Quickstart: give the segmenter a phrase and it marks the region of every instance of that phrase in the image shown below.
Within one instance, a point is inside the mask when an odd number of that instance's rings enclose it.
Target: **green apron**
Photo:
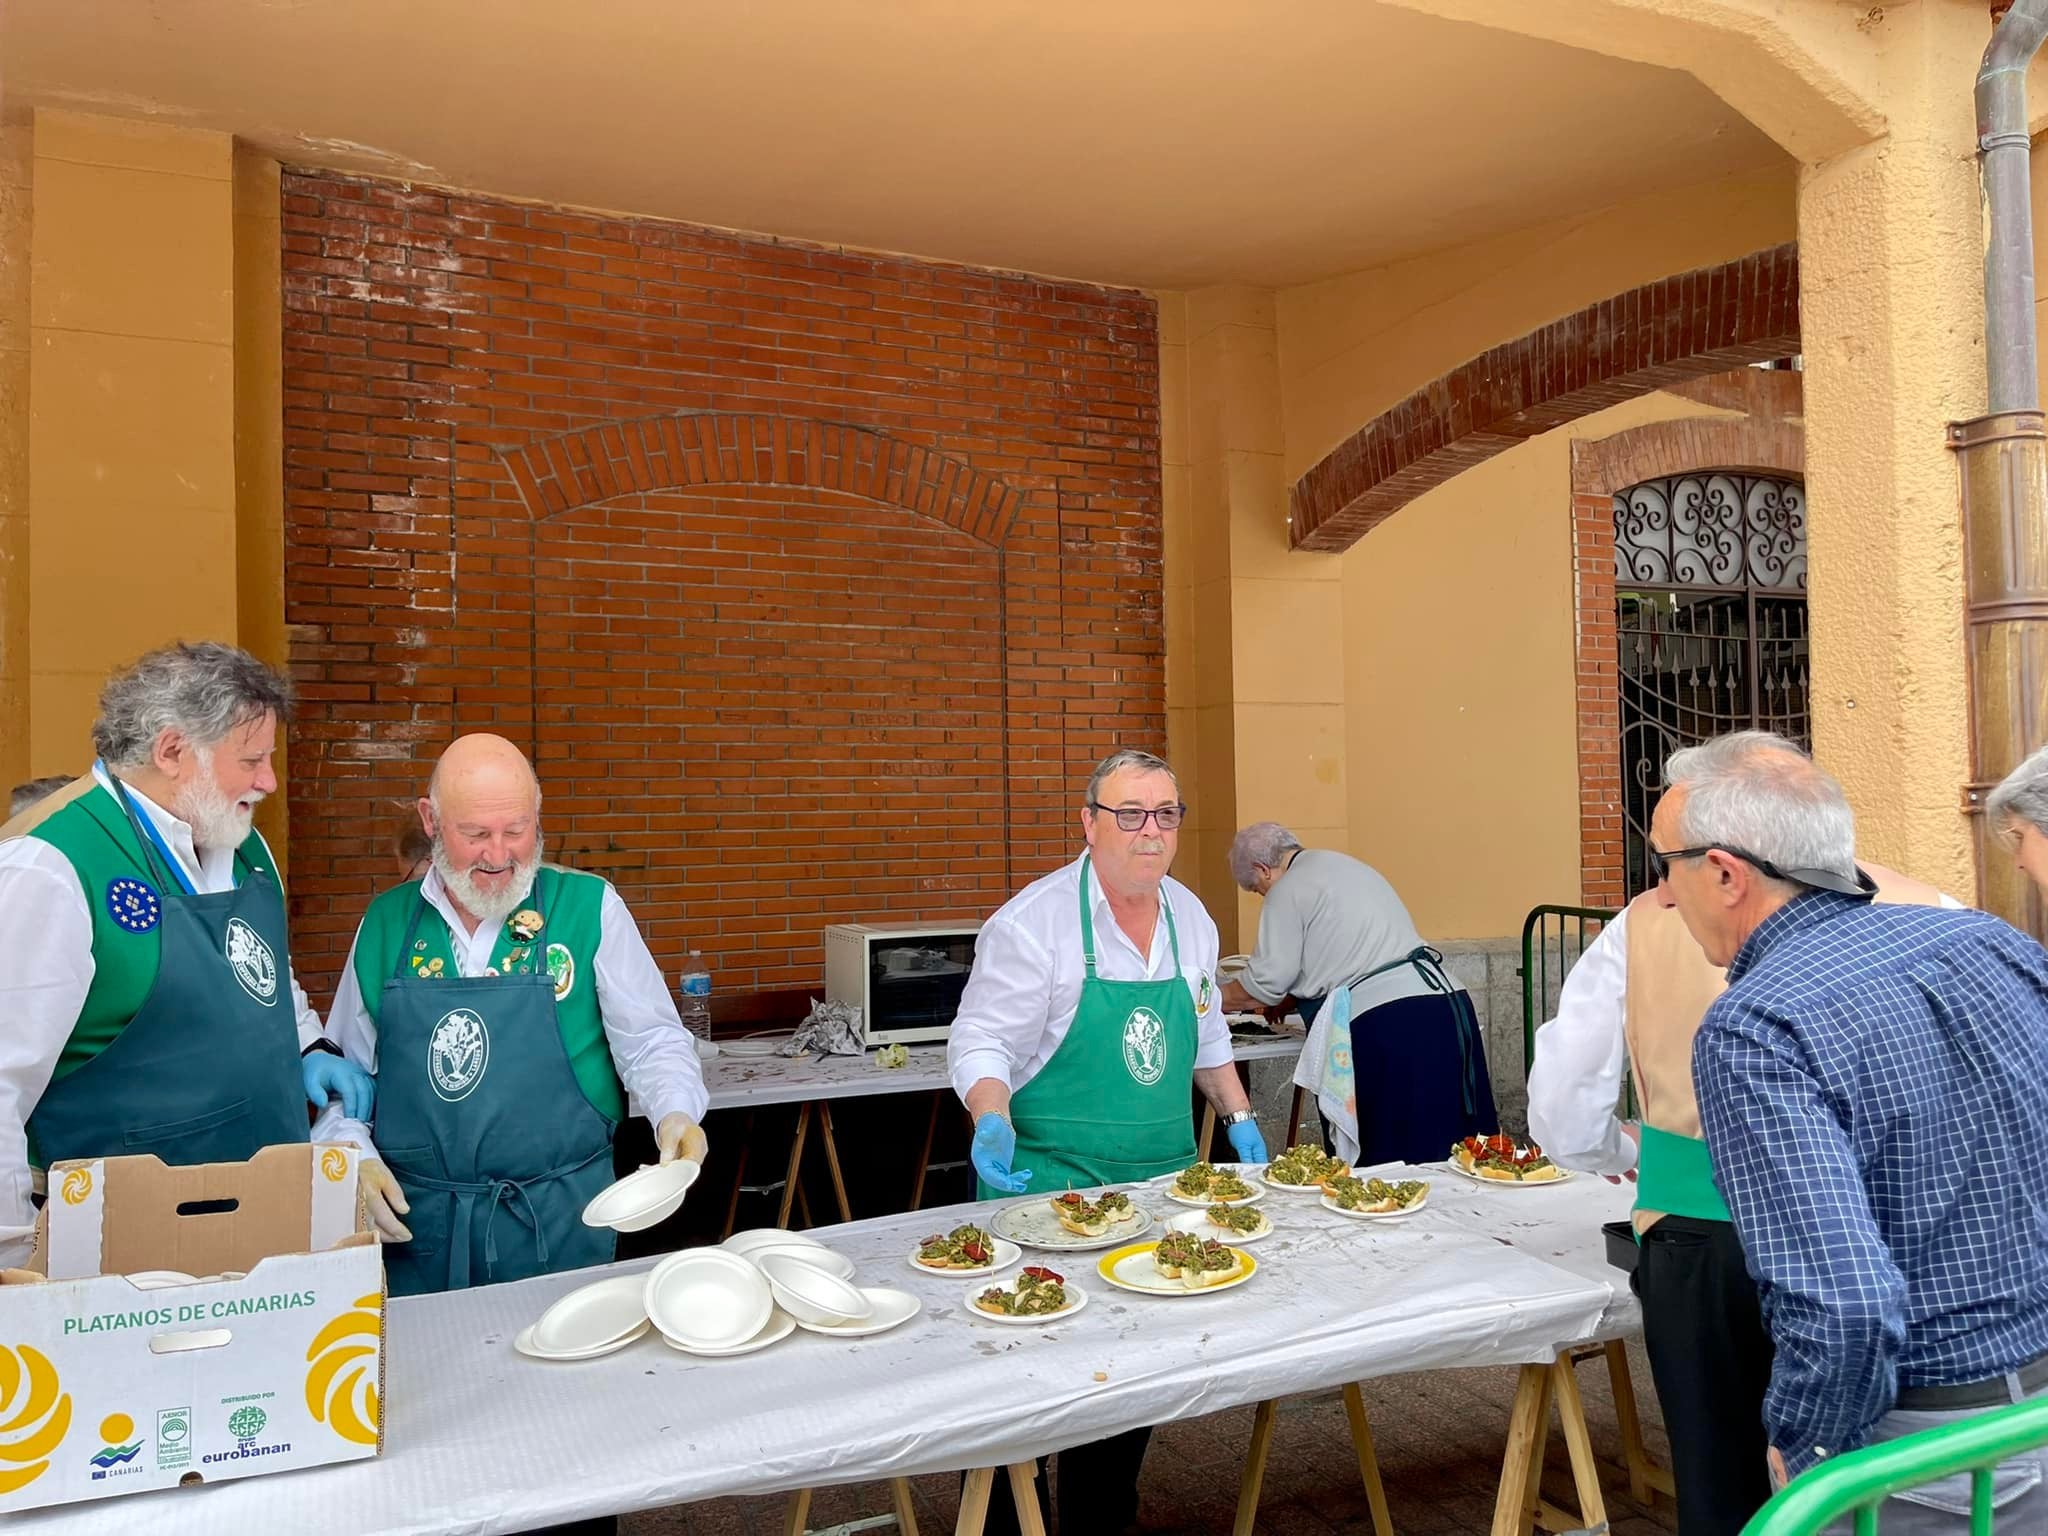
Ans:
[[[270,1144],[308,1141],[308,1121],[290,976],[283,897],[277,882],[238,857],[239,884],[227,892],[194,893],[167,849],[157,858],[152,839],[118,779],[113,789],[140,850],[139,879],[126,878],[109,885],[106,901],[127,933],[159,927],[160,953],[153,983],[137,1011],[95,1057],[49,1084],[28,1120],[38,1166],[71,1159],[150,1153],[173,1165],[244,1161]]]
[[[1055,1194],[1067,1189],[1138,1181],[1188,1166],[1196,1157],[1191,1102],[1199,1029],[1193,998],[1182,972],[1171,908],[1163,889],[1159,898],[1172,952],[1172,974],[1153,981],[1109,981],[1097,975],[1090,899],[1090,862],[1084,855],[1079,880],[1080,924],[1086,972],[1072,1024],[1050,1060],[1012,1099],[1010,1116],[1018,1141],[1013,1168],[1033,1170],[1032,1193]],[[982,1182],[979,1197],[990,1200],[1004,1195]]]
[[[420,978],[406,966],[430,904],[419,898],[399,954],[398,972],[384,983],[378,1016],[378,1092],[374,1139],[409,1201],[412,1241],[384,1248],[390,1293],[404,1295],[443,1291],[612,1262],[614,1233],[582,1224],[582,1208],[611,1182],[613,1123],[591,1106],[572,1069],[555,1016],[555,983],[544,965],[522,975]],[[534,899],[544,921],[555,893],[545,868],[538,877]],[[546,953],[544,933],[530,940],[535,953]]]

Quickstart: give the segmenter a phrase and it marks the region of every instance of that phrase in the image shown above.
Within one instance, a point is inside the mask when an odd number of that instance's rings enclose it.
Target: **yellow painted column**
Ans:
[[[0,127],[0,793],[35,775],[29,748],[28,650],[30,600],[28,555],[30,275],[32,132],[27,126]]]
[[[31,757],[38,773],[82,769],[91,758],[89,732],[99,687],[110,668],[172,638],[237,640],[238,612],[235,512],[234,301],[232,145],[228,135],[40,109],[34,123],[28,538],[34,593],[27,622]]]
[[[1957,468],[1944,444],[1944,423],[1984,409],[1982,254],[1971,85],[1986,39],[1985,18],[1970,7],[1919,6],[1887,10],[1889,136],[1805,170],[1798,205],[1807,439],[1815,755],[1842,779],[1859,814],[1859,845],[1867,856],[1969,898],[1975,881],[1959,789],[1968,777],[1968,710]]]
[[[1233,286],[1194,291],[1175,306],[1185,359],[1185,435],[1167,433],[1169,730],[1181,710],[1178,739],[1193,747],[1191,839],[1184,838],[1179,868],[1218,922],[1225,952],[1250,947],[1256,936],[1257,901],[1238,893],[1228,871],[1227,849],[1240,823],[1268,819],[1286,822],[1308,845],[1344,848],[1349,841],[1343,772],[1344,728],[1341,586],[1338,560],[1290,553],[1274,295],[1264,290]],[[1185,513],[1175,529],[1176,454],[1185,456]],[[1162,402],[1169,416],[1179,408],[1170,384]]]
[[[285,530],[282,461],[282,334],[280,166],[274,159],[239,145],[233,155],[233,376],[237,643],[281,671],[289,665],[283,586]],[[286,731],[275,764],[280,790],[258,808],[257,823],[282,868],[288,873],[286,797],[290,733]]]

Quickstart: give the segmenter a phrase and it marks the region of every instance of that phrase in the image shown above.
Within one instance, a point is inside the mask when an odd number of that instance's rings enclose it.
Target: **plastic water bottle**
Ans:
[[[711,994],[712,980],[709,965],[700,951],[692,950],[688,955],[679,983],[681,1021],[697,1037],[708,1040],[711,1035]]]

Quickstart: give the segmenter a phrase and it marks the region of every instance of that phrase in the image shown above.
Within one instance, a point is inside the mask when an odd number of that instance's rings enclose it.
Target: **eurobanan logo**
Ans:
[[[322,1174],[330,1183],[341,1183],[345,1176],[348,1164],[346,1154],[339,1149],[331,1147],[322,1152],[320,1163]]]
[[[228,1420],[228,1429],[238,1442],[234,1450],[207,1454],[201,1458],[202,1463],[210,1465],[228,1461],[290,1453],[293,1448],[291,1441],[262,1445],[254,1443],[267,1424],[269,1416],[263,1409],[252,1404],[235,1409]]]
[[[352,1310],[333,1318],[317,1333],[307,1351],[309,1369],[305,1384],[305,1401],[314,1421],[326,1423],[339,1437],[356,1445],[376,1445],[379,1435],[379,1405],[377,1389],[376,1360],[382,1326],[382,1295],[372,1294],[357,1299]]]
[[[90,1169],[78,1168],[69,1171],[64,1176],[61,1193],[63,1201],[68,1205],[77,1206],[89,1198],[94,1187]]]
[[[12,1493],[32,1484],[49,1467],[49,1459],[69,1431],[72,1413],[72,1398],[62,1391],[57,1370],[47,1357],[31,1346],[23,1343],[11,1349],[0,1347],[0,1495]]]

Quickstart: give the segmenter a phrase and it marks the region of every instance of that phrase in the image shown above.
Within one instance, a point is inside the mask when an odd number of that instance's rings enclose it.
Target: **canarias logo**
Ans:
[[[74,1206],[81,1204],[90,1197],[94,1185],[90,1169],[78,1168],[65,1173],[60,1196],[66,1204]]]
[[[58,1373],[47,1357],[31,1346],[22,1343],[11,1350],[0,1346],[0,1475],[0,1495],[12,1493],[35,1481],[49,1466],[49,1458],[63,1440],[70,1427],[72,1408],[71,1395],[61,1392]]]
[[[378,1441],[379,1411],[375,1363],[381,1337],[381,1295],[373,1294],[357,1299],[352,1310],[335,1317],[318,1332],[306,1352],[310,1365],[304,1393],[309,1412],[316,1421],[325,1422],[341,1438],[357,1445],[373,1445]]]
[[[117,1413],[105,1417],[98,1428],[103,1447],[91,1458],[91,1464],[105,1471],[133,1460],[141,1448],[143,1441],[133,1438],[135,1426],[131,1416]]]
[[[344,1179],[347,1171],[347,1155],[338,1148],[328,1148],[321,1154],[320,1165],[323,1176],[330,1182],[339,1183]]]

